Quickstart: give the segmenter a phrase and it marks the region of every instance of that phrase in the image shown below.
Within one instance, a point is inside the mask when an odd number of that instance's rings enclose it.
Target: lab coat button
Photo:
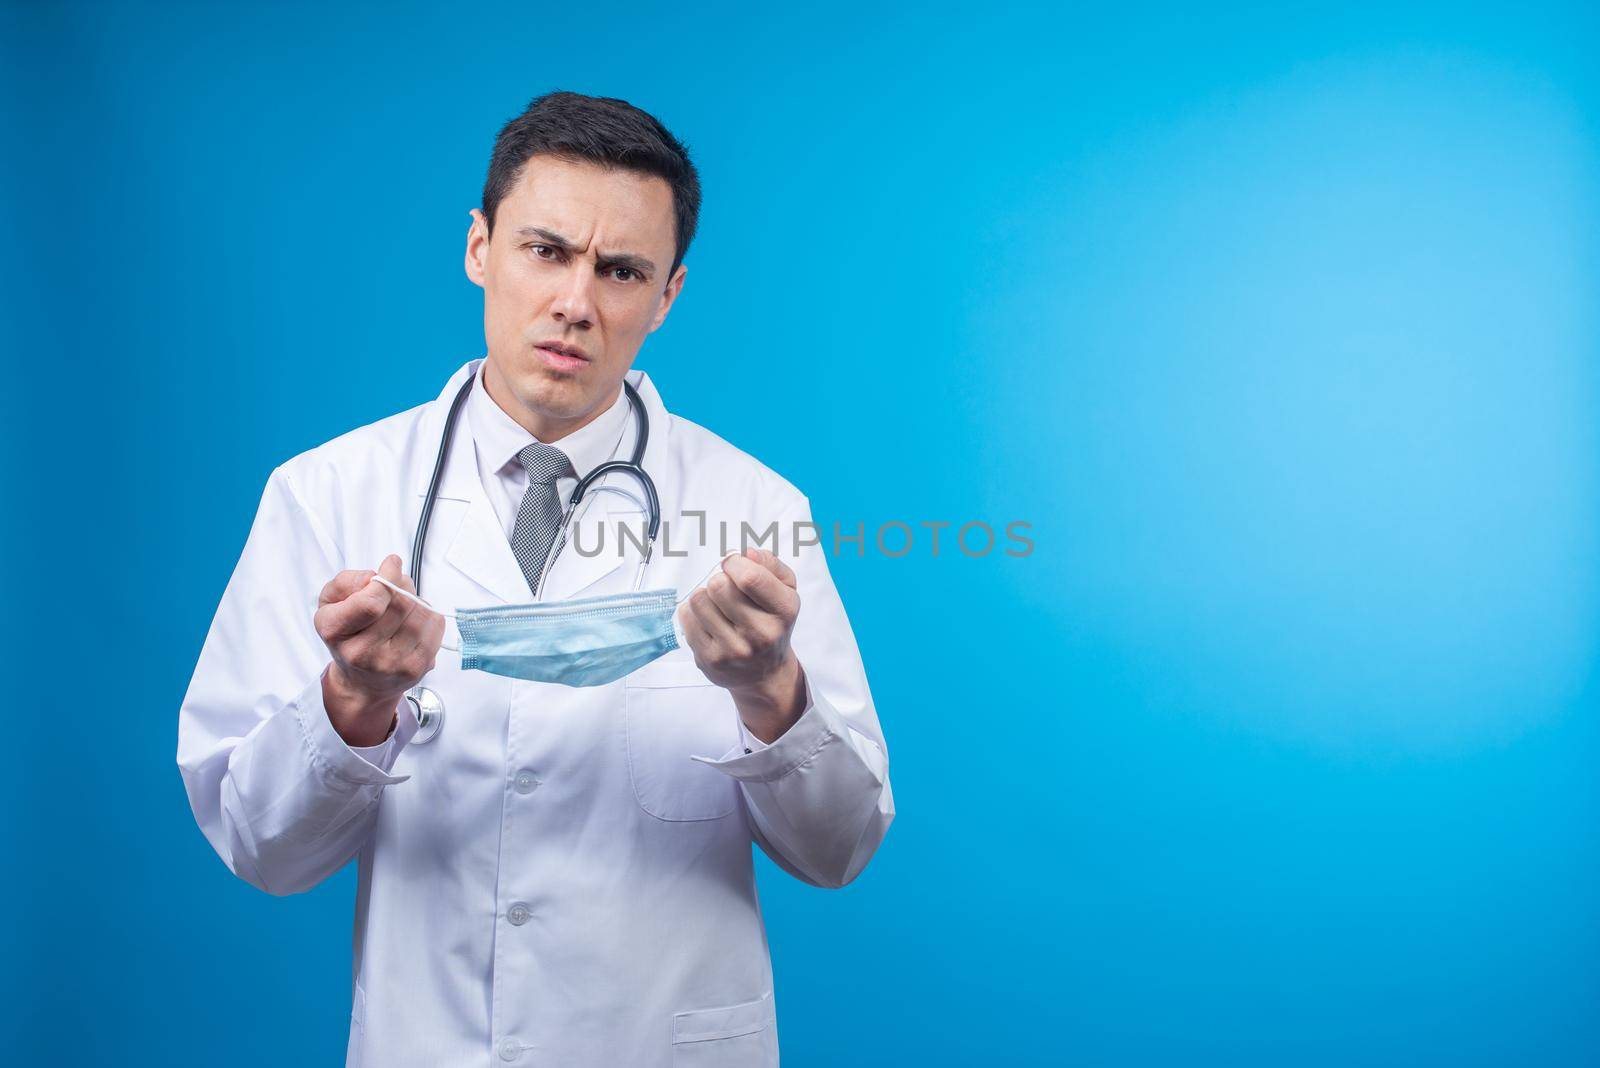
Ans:
[[[524,902],[515,902],[508,910],[507,917],[513,925],[520,926],[526,923],[532,915],[529,908]]]
[[[517,772],[514,779],[514,786],[518,793],[526,795],[532,792],[541,783],[530,770],[524,769]]]
[[[507,1037],[502,1040],[499,1045],[499,1055],[502,1060],[508,1062],[517,1060],[521,1053],[521,1044],[513,1038]]]

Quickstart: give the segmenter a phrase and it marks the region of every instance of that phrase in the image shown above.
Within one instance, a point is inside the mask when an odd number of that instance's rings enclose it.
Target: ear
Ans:
[[[467,236],[464,264],[467,277],[481,288],[485,285],[485,267],[490,239],[487,221],[481,209],[475,208],[469,212],[472,219]]]
[[[686,276],[687,264],[680,264],[674,275],[665,288],[662,298],[648,332],[654,332],[664,321],[671,307],[682,289]]]

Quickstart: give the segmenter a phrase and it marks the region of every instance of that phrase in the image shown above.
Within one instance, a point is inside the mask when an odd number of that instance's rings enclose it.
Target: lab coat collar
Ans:
[[[466,418],[459,417],[442,472],[428,538],[430,560],[438,558],[439,547],[446,546],[443,561],[505,604],[530,601],[529,587],[482,486]],[[631,570],[636,563],[631,544],[626,559],[616,552],[618,522],[640,532],[646,517],[634,480],[610,475],[603,483],[613,482],[627,494],[593,491],[575,526],[575,535],[585,545],[599,545],[599,526],[606,526],[603,551],[585,557],[570,546],[562,551],[546,580],[544,600],[561,600],[581,593],[626,563]],[[425,460],[419,467],[416,488],[419,511],[430,481],[447,412],[462,385],[478,371],[483,361],[480,357],[457,369],[419,423],[418,455]],[[663,515],[667,514],[668,489],[663,485],[670,418],[653,383],[642,370],[633,369],[626,376],[638,392],[651,426],[643,463],[661,494]],[[631,454],[635,435],[630,421],[620,453],[624,459]]]

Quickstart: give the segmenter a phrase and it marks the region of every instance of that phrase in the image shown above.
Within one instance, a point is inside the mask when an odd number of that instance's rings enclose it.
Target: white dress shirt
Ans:
[[[517,456],[528,445],[541,440],[517,423],[489,394],[480,369],[466,404],[465,416],[475,448],[481,481],[509,542],[512,537],[517,516],[528,485],[527,473]],[[543,443],[565,452],[579,479],[601,463],[629,455],[622,452],[625,434],[630,450],[634,437],[626,394],[620,387],[615,401],[595,419],[560,439]],[[563,508],[570,501],[577,479],[559,478],[556,486]]]

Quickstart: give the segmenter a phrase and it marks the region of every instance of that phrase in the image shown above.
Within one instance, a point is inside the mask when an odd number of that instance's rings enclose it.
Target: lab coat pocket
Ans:
[[[717,819],[731,814],[738,804],[737,781],[690,757],[698,755],[722,758],[738,742],[737,711],[727,691],[709,682],[689,657],[666,657],[650,663],[624,678],[624,713],[628,766],[637,802],[646,813],[665,821],[695,821]]]
[[[675,1013],[673,1030],[673,1068],[777,1068],[779,1061],[772,995],[769,991],[760,999],[729,1006]]]

